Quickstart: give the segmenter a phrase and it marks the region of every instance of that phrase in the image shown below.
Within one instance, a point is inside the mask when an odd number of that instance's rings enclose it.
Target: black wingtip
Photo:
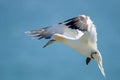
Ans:
[[[49,41],[41,48],[44,48],[56,41],[57,40],[53,40],[53,39]]]

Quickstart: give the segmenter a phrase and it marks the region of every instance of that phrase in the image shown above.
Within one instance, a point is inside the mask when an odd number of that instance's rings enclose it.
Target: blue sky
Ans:
[[[68,47],[62,44],[58,43],[53,44],[49,46],[44,49],[42,47],[47,41],[48,40],[44,40],[38,41],[24,34],[24,32],[28,30],[37,29],[55,24],[73,17],[83,14],[90,16],[96,26],[98,34],[98,47],[103,57],[103,64],[105,69],[106,75],[106,80],[116,80],[120,79],[120,75],[119,77],[120,71],[120,50],[119,52],[120,46],[120,30],[119,32],[120,26],[120,9],[119,11],[120,5],[120,1],[118,0],[50,0],[52,1],[44,0],[0,0],[0,37],[1,35],[0,42],[0,80],[102,80],[104,79],[99,70],[97,65],[94,60],[88,65],[85,64],[85,61],[86,57],[85,57],[79,53]]]

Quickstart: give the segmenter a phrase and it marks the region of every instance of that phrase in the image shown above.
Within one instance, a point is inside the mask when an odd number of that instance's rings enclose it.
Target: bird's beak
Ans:
[[[98,66],[103,76],[105,77],[105,74],[104,69],[102,64],[102,60],[97,60]]]
[[[102,63],[102,57],[99,51],[98,52],[97,54],[93,55],[95,60],[96,61],[101,72],[104,77],[105,77],[105,74],[104,69]]]
[[[102,63],[102,57],[99,51],[95,56],[94,56],[99,68],[103,76],[105,77],[105,74],[104,69]]]

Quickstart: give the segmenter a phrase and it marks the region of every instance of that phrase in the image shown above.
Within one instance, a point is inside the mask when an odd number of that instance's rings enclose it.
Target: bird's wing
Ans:
[[[63,35],[68,38],[73,39],[75,39],[83,35],[83,32],[81,32],[78,30],[72,29],[67,26],[64,24],[55,24],[57,25],[52,25],[54,26],[47,27],[40,29],[28,31],[24,32],[26,33],[31,36],[32,36],[36,39],[38,39],[38,40],[43,38],[47,39],[51,39],[52,38],[54,34],[59,34]]]
[[[87,42],[89,42],[93,45],[97,47],[97,35],[96,28],[91,19],[89,18],[91,17],[86,16],[86,19],[85,16],[82,16],[85,18],[82,18],[86,21],[84,23],[86,24],[83,24],[87,26],[86,29],[85,33],[84,34],[81,38],[81,40],[83,40]],[[79,24],[79,23],[78,22],[78,24]]]
[[[90,18],[90,17],[83,15],[67,20],[66,22],[65,20],[65,25],[69,27],[67,28],[70,28],[74,30],[80,30],[78,31],[83,32],[83,34],[80,38],[80,40],[81,40],[92,43],[93,44],[96,46],[97,39],[97,35],[95,26]]]
[[[42,29],[27,31],[26,33],[36,38],[37,39],[43,39],[41,38],[49,39],[55,34],[60,34],[65,36],[70,39],[78,39],[83,38],[83,40],[87,41],[89,40],[91,42],[96,43],[97,38],[96,37],[96,30],[91,20],[88,16],[82,15],[80,16],[78,16],[65,21],[49,27],[42,28]]]
[[[81,18],[83,17],[79,16],[74,18],[73,18],[65,21],[52,26],[43,28],[42,29],[27,31],[26,33],[32,36],[37,39],[43,39],[41,38],[49,39],[55,34],[60,34],[70,38],[74,38],[72,39],[76,38],[75,39],[78,37],[82,36],[84,32],[85,30],[86,32],[87,26],[83,24],[85,23],[82,23],[83,20]]]

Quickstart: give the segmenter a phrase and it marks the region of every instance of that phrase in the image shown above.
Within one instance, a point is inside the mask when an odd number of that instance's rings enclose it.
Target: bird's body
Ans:
[[[66,45],[80,52],[87,57],[90,57],[90,54],[92,51],[93,50],[95,49],[91,46],[93,45],[90,45],[90,44],[83,41],[84,40],[76,39],[71,39],[67,38],[64,36],[58,34],[56,35],[60,37],[56,39],[58,40],[57,41]],[[79,43],[79,44],[78,45],[78,43]]]
[[[28,34],[36,38],[36,39],[40,39],[44,38],[46,39],[50,39],[50,41],[47,41],[49,42],[42,47],[44,47],[48,46],[50,44],[55,42],[59,42],[64,44],[76,50],[81,53],[85,56],[87,57],[86,60],[86,64],[88,64],[91,60],[91,59],[95,60],[98,64],[98,66],[104,76],[105,76],[104,69],[102,65],[102,57],[98,49],[97,48],[97,36],[96,29],[92,21],[88,16],[82,15],[65,21],[63,22],[50,27],[43,28],[39,30],[34,30],[26,32]]]

